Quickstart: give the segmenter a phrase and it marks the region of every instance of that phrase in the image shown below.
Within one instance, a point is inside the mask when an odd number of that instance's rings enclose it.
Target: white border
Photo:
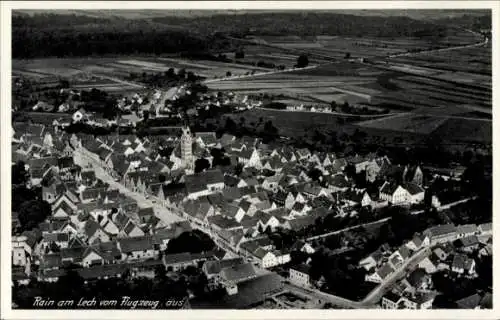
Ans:
[[[500,2],[496,1],[330,1],[233,1],[153,2],[113,1],[109,2],[85,1],[72,2],[68,1],[2,1],[1,6],[0,24],[1,54],[1,106],[0,110],[1,122],[1,151],[0,155],[1,167],[0,175],[3,181],[0,185],[1,191],[1,261],[3,261],[1,270],[0,319],[133,319],[137,318],[152,319],[281,319],[328,319],[332,318],[353,319],[365,318],[370,319],[386,319],[390,318],[401,319],[500,319],[500,301],[497,294],[500,280],[494,275],[494,310],[421,310],[417,311],[405,310],[396,311],[384,310],[254,310],[237,311],[235,310],[199,311],[182,310],[176,311],[142,311],[136,310],[102,311],[64,310],[49,311],[45,310],[23,311],[11,309],[11,254],[10,250],[11,230],[10,216],[11,200],[10,179],[11,147],[10,143],[11,131],[10,93],[11,89],[11,34],[10,29],[11,9],[86,9],[90,10],[109,9],[226,10],[249,9],[304,10],[335,9],[339,10],[354,9],[492,9],[493,51],[492,57],[493,77],[493,89],[497,88],[499,72],[498,67],[499,49],[498,32],[500,19],[499,14]],[[494,270],[499,268],[499,249],[494,243]],[[495,165],[493,169],[494,183],[494,194],[499,194],[497,179],[498,171]],[[500,99],[500,90],[493,90],[493,104],[495,109]],[[499,130],[493,125],[493,144],[498,140]],[[493,201],[493,212],[497,212],[500,204],[495,197]],[[494,232],[499,220],[493,214]],[[494,147],[493,158],[497,160],[498,152]],[[493,123],[497,122],[496,112],[493,112]]]

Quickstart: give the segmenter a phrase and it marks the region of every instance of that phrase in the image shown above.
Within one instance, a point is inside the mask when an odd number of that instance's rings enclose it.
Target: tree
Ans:
[[[185,79],[186,75],[186,70],[183,68],[182,68],[178,70],[177,76],[181,79]]]
[[[350,59],[351,55],[349,52],[347,52],[344,57],[344,59]]]
[[[232,75],[233,74],[229,71],[226,72],[226,77],[231,77]]]
[[[190,232],[185,232],[180,235],[176,238],[169,241],[168,246],[166,250],[167,254],[181,253],[185,252],[196,253],[204,252],[212,250],[214,248],[215,244],[211,238],[206,234],[199,230],[194,230]]]
[[[210,168],[210,161],[204,158],[200,158],[195,161],[195,170],[194,168],[195,173],[198,173]]]
[[[310,178],[314,181],[319,181],[323,174],[322,171],[317,168],[311,168],[313,169],[309,170],[307,174],[308,174],[309,178]]]
[[[297,66],[298,68],[302,68],[307,67],[309,63],[308,56],[304,54],[303,54],[299,56],[297,60]]]
[[[27,183],[28,177],[28,173],[25,169],[25,163],[19,160],[16,164],[12,165],[12,175],[11,180],[12,178],[12,184],[20,184],[24,185]]]
[[[40,200],[31,200],[21,204],[19,209],[18,216],[21,224],[24,230],[30,230],[37,226],[47,218],[52,212],[51,207],[46,201]]]
[[[197,76],[191,71],[187,72],[187,81],[190,82],[195,82],[197,80]]]
[[[244,51],[241,49],[235,52],[235,59],[243,59],[244,57]]]

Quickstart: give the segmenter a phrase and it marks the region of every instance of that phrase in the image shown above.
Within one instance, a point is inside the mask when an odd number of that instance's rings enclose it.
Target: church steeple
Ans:
[[[187,171],[191,171],[193,170],[194,164],[192,150],[192,145],[193,141],[192,137],[191,132],[188,126],[184,126],[182,129],[181,144],[181,154],[182,162]]]

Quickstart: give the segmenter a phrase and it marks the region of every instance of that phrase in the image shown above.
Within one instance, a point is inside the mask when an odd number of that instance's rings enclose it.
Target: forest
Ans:
[[[112,16],[108,18],[77,15],[46,13],[38,13],[33,15],[17,12],[12,16],[12,51],[14,59],[25,59],[39,57],[61,57],[101,55],[187,53],[191,56],[205,55],[215,50],[232,50],[231,44],[224,35],[240,36],[259,35],[286,36],[291,35],[306,36],[329,35],[384,38],[415,37],[437,42],[446,36],[455,26],[476,28],[491,26],[491,16],[448,19],[433,21],[416,20],[406,17],[361,16],[328,12],[265,12],[237,14],[218,14],[194,17],[180,16],[169,16],[144,19],[128,19]]]

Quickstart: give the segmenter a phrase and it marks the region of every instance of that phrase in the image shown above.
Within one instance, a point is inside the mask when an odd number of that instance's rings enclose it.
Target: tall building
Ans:
[[[189,171],[193,171],[194,169],[194,164],[192,150],[192,143],[193,143],[191,134],[190,130],[188,126],[186,126],[182,128],[183,132],[181,138],[181,154],[182,162],[185,167],[185,169]]]

